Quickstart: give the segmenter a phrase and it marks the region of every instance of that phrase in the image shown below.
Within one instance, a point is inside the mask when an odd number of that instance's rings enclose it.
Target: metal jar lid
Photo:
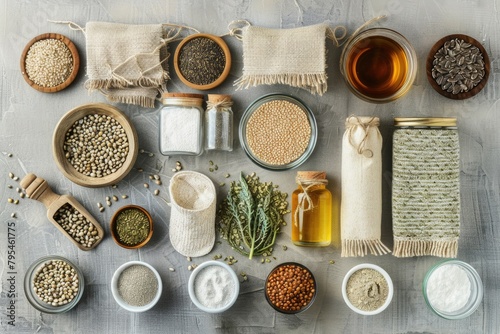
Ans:
[[[399,127],[457,127],[457,119],[452,117],[447,118],[439,117],[420,118],[414,117],[408,118],[394,118],[394,126]]]

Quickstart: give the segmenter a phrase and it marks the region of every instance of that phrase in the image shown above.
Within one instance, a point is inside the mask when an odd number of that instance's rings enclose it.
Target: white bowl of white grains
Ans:
[[[160,276],[156,269],[147,263],[140,261],[130,261],[120,266],[115,272],[112,278],[111,285],[112,294],[117,304],[129,312],[143,312],[152,308],[160,299],[162,292],[162,281]]]
[[[391,302],[394,292],[394,288],[393,283],[388,273],[383,269],[377,265],[365,263],[357,265],[347,272],[343,280],[342,287],[342,293],[344,300],[348,307],[357,313],[363,315],[375,315],[380,313],[386,309]]]
[[[195,268],[190,277],[188,284],[188,292],[192,301],[199,309],[208,313],[221,313],[231,308],[238,298],[240,285],[237,275],[230,266],[222,262],[216,261],[206,261]]]

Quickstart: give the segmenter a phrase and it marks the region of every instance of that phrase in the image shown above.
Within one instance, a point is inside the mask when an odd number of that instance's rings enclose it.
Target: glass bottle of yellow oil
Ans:
[[[297,171],[296,181],[299,187],[292,193],[292,241],[295,245],[304,246],[313,246],[317,247],[328,246],[332,241],[332,207],[333,205],[331,192],[325,187],[328,183],[325,171]]]

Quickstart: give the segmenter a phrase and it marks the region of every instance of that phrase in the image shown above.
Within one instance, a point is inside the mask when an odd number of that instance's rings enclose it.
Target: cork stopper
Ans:
[[[213,103],[227,102],[231,102],[231,95],[221,94],[208,94],[208,102]]]
[[[325,180],[326,178],[326,172],[324,171],[298,171],[297,174],[297,179],[300,180]]]

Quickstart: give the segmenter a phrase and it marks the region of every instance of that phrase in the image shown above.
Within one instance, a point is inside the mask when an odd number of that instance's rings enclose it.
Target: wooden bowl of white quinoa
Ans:
[[[20,62],[21,72],[26,82],[33,88],[41,92],[50,93],[61,91],[70,85],[75,79],[78,73],[80,65],[80,60],[78,51],[75,45],[70,39],[63,35],[55,33],[45,33],[35,37],[27,44],[22,53]]]

